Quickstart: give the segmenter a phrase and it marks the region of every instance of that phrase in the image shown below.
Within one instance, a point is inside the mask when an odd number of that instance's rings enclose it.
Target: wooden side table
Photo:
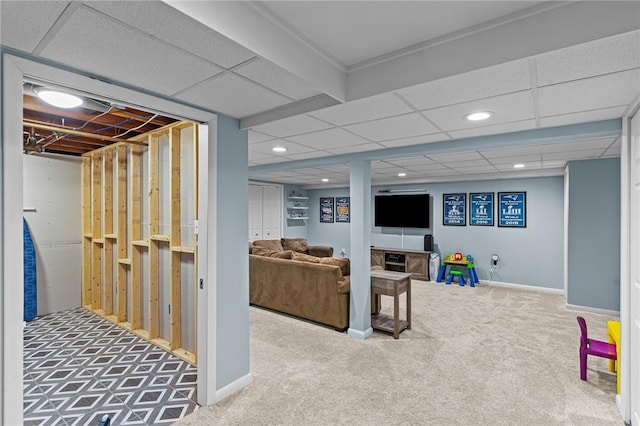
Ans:
[[[406,329],[411,329],[411,274],[382,270],[373,270],[371,273],[371,292],[373,304],[373,309],[371,323],[372,328],[374,329],[393,333],[394,339],[399,339],[399,334]],[[381,295],[394,296],[394,311],[393,318],[384,314],[380,314],[381,303]],[[406,292],[406,320],[399,320],[399,296]]]

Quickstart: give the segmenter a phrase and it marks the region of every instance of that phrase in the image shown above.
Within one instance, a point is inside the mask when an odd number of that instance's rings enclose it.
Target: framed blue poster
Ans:
[[[470,216],[469,224],[476,226],[494,226],[494,194],[492,191],[487,193],[469,193],[469,218]]]
[[[336,217],[335,220],[337,222],[350,222],[350,197],[336,197],[335,202]]]
[[[320,199],[320,223],[334,223],[334,197],[324,197]]]
[[[466,193],[457,193],[455,194],[443,194],[443,225],[466,226]]]
[[[526,192],[498,192],[499,199],[498,214],[499,218],[498,227],[511,227],[522,228],[526,227]]]

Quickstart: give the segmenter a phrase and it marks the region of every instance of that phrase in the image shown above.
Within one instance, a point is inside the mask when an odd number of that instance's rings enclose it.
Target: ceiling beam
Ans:
[[[53,126],[46,123],[42,123],[33,121],[29,121],[23,120],[23,126],[63,133],[67,134],[83,136],[84,137],[117,143],[118,142],[131,144],[136,145],[141,145],[145,146],[148,145],[144,142],[136,141],[132,141],[125,139],[114,138],[112,137],[84,132],[74,130],[63,127]]]

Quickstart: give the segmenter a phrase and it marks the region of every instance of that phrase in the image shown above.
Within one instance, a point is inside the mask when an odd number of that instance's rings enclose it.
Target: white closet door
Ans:
[[[283,206],[282,197],[282,187],[267,186],[263,186],[263,239],[281,239],[282,208]]]
[[[258,185],[249,185],[249,234],[248,236],[250,241],[259,239],[263,239],[262,235],[263,223],[263,203],[262,186]]]

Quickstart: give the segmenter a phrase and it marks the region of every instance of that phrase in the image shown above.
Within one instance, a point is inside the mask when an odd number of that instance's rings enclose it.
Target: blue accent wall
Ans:
[[[435,250],[443,254],[457,251],[475,256],[476,268],[480,279],[485,280],[489,279],[490,257],[494,252],[500,256],[499,266],[492,277],[494,281],[557,289],[563,289],[563,228],[564,195],[563,177],[549,177],[480,181],[373,186],[371,208],[373,212],[373,199],[378,190],[393,189],[426,189],[431,196],[431,229],[409,229],[372,227],[371,244],[375,246],[423,250],[424,246],[424,234],[433,234]],[[497,214],[495,227],[468,226],[468,205],[467,210],[467,226],[442,226],[442,193],[495,192],[496,202],[498,191],[527,191],[527,228],[501,228],[497,226]],[[310,190],[310,219],[306,229],[310,244],[324,244],[333,246],[337,254],[343,246],[349,256],[349,225],[338,223],[328,224],[319,222],[319,197],[349,196],[348,187],[339,189]]]
[[[569,192],[568,287],[567,304],[594,307],[603,309],[619,311],[620,305],[620,158],[613,159],[574,161],[569,162]]]

